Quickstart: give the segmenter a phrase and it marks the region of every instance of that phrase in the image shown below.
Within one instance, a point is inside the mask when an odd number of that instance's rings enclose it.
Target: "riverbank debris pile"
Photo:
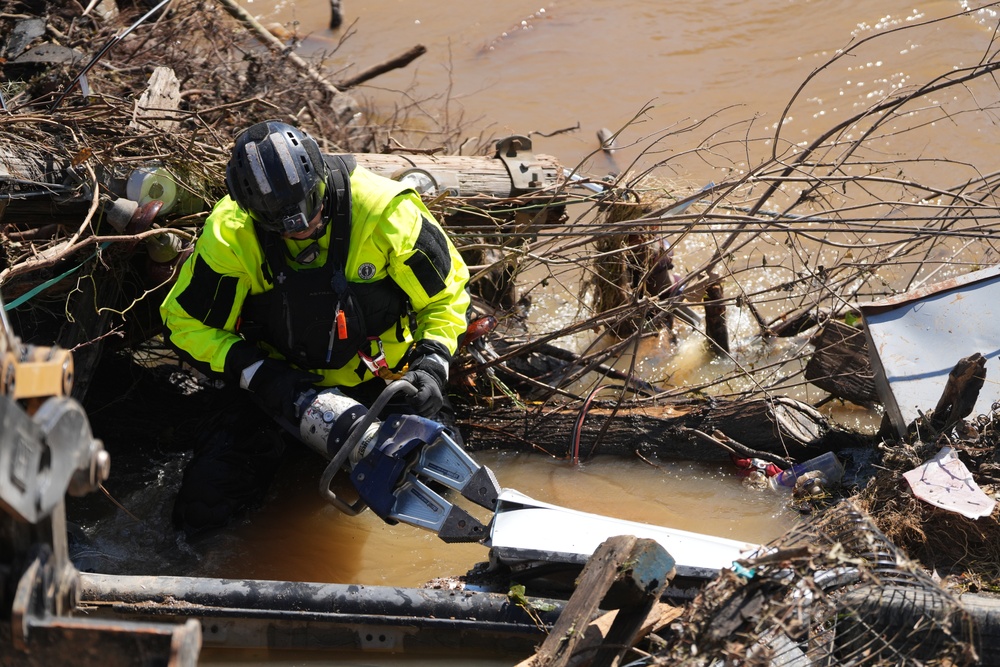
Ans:
[[[960,603],[888,540],[860,510],[844,501],[819,517],[801,524],[710,584],[662,638],[670,648],[657,654],[660,664],[699,665],[722,659],[728,664],[771,665],[843,664],[858,665],[955,665],[976,663],[972,622]]]
[[[497,327],[456,356],[452,387],[469,447],[533,450],[578,463],[598,454],[712,460],[759,458],[781,468],[830,452],[849,452],[877,448],[874,472],[836,494],[818,493],[799,508],[819,518],[714,583],[647,647],[654,664],[706,664],[708,654],[734,662],[892,664],[898,654],[958,665],[971,660],[967,623],[953,599],[892,545],[959,590],[995,591],[1000,580],[997,512],[974,521],[929,505],[912,495],[902,475],[951,446],[986,494],[1000,493],[998,406],[983,415],[955,414],[902,436],[841,427],[828,408],[879,405],[857,305],[997,261],[991,232],[997,176],[986,170],[951,187],[909,178],[884,179],[882,152],[834,131],[787,155],[777,133],[768,159],[748,172],[736,164],[725,183],[677,185],[646,171],[590,178],[537,152],[530,135],[463,140],[467,128],[443,126],[411,98],[389,114],[359,104],[324,68],[324,54],[307,61],[295,54],[301,38],[290,32],[283,42],[227,0],[160,4],[93,2],[86,6],[0,0],[0,285],[12,320],[26,340],[74,350],[80,399],[107,358],[130,365],[115,378],[137,395],[138,377],[168,388],[170,410],[196,421],[216,388],[178,363],[159,338],[158,305],[212,205],[225,191],[222,176],[234,134],[254,122],[277,117],[309,131],[327,152],[354,152],[361,163],[412,184],[446,225],[471,267],[476,323]],[[112,434],[126,425],[141,433],[157,415],[137,411],[117,419],[103,415],[108,449],[125,461],[133,441]],[[935,86],[973,91],[998,64],[989,61]],[[174,422],[170,456],[183,456],[190,427]],[[877,105],[847,122],[877,129],[885,116]],[[690,139],[700,122],[655,137],[653,142]],[[126,404],[106,391],[91,398],[97,410]],[[690,142],[709,158],[720,135]],[[911,97],[892,100],[896,111],[920,102],[919,85]],[[876,524],[837,500],[856,491],[854,501]]]
[[[995,510],[989,516],[973,519],[928,503],[916,497],[903,475],[938,456],[944,446],[951,448],[968,470],[975,485],[993,499],[1000,493],[1000,463],[997,456],[1000,446],[1000,413],[994,411],[959,422],[955,429],[936,434],[929,429],[920,435],[914,434],[905,439],[884,441],[878,445],[874,474],[859,489],[855,498],[858,505],[868,513],[888,538],[926,568],[947,578],[950,586],[959,591],[993,593],[1000,581],[1000,529]]]
[[[626,535],[608,539],[595,551],[578,578],[578,586],[537,652],[518,667],[534,667],[584,664],[697,665],[852,665],[856,666],[959,665],[978,664],[977,645],[993,660],[996,651],[988,644],[993,629],[983,613],[974,618],[954,596],[894,546],[854,504],[845,501],[793,528],[784,535],[734,563],[682,607],[657,600],[674,575],[672,558],[655,542]],[[608,613],[597,614],[597,604]]]

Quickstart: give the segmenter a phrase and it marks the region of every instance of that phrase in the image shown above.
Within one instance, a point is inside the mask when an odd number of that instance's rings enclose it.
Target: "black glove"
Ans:
[[[432,373],[420,369],[407,372],[402,379],[412,383],[417,389],[416,395],[406,396],[407,401],[417,414],[426,417],[432,417],[440,411],[443,403],[443,396],[441,384],[437,377]]]
[[[246,388],[254,394],[266,409],[273,415],[281,415],[294,422],[297,418],[295,404],[298,397],[312,385],[321,380],[323,376],[293,368],[283,361],[267,357],[254,372]]]
[[[415,412],[422,416],[433,417],[440,411],[443,403],[443,388],[447,384],[450,355],[445,347],[437,343],[421,341],[414,350],[414,356],[409,363],[409,371],[401,378],[415,385],[417,391],[416,395],[406,397],[408,402]]]

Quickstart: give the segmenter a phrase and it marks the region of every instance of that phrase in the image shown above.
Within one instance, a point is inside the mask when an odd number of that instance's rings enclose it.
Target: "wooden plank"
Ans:
[[[583,638],[578,645],[574,654],[568,662],[567,667],[582,667],[592,665],[592,654],[600,644],[604,642],[618,614],[618,610],[611,610],[589,624],[583,634]],[[657,602],[647,615],[636,634],[636,638],[642,638],[668,625],[684,614],[684,608],[674,606],[667,603]]]
[[[611,664],[620,658],[631,646],[666,585],[673,576],[674,560],[656,541],[628,536],[616,536],[605,541],[588,561],[578,581],[576,589],[545,641],[533,657],[520,663],[519,667],[564,667],[581,647],[589,653],[595,651],[593,664]],[[602,601],[607,605],[622,605],[610,627],[605,641],[595,649],[592,640],[586,641],[586,629]]]
[[[133,117],[129,124],[129,129],[139,131],[148,131],[155,128],[167,132],[174,132],[179,128],[181,115],[178,111],[181,100],[180,84],[173,70],[168,67],[156,67],[150,76],[147,87],[136,102]]]

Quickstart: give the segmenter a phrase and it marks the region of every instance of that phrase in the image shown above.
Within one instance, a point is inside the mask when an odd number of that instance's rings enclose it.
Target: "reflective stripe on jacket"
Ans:
[[[405,293],[415,314],[416,331],[404,327],[401,342],[395,327],[383,339],[387,364],[392,368],[400,365],[412,340],[435,340],[453,353],[466,325],[468,270],[453,244],[414,191],[358,166],[351,175],[352,205],[351,236],[345,274],[351,283],[371,283],[390,277]],[[236,373],[266,353],[280,357],[272,345],[252,345],[236,333],[246,296],[272,290],[271,276],[252,222],[228,196],[219,201],[209,216],[191,257],[182,266],[177,280],[160,308],[170,343],[198,368],[211,374]],[[353,386],[372,377],[370,373],[358,374],[358,357],[337,369],[310,369],[322,375],[326,386]],[[288,259],[289,270],[320,266],[326,262],[331,226],[317,242],[320,254],[307,266]],[[290,257],[296,257],[315,241],[284,239]]]

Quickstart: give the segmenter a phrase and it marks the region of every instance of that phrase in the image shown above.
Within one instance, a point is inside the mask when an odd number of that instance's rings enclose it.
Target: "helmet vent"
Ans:
[[[257,144],[253,142],[246,143],[246,153],[250,168],[260,192],[265,195],[271,193],[271,185],[264,170],[258,150]]]
[[[287,144],[280,139],[280,135],[276,133],[270,136],[272,146],[285,173],[288,184],[293,185],[299,184],[300,180],[298,172],[295,168],[294,162]]]

